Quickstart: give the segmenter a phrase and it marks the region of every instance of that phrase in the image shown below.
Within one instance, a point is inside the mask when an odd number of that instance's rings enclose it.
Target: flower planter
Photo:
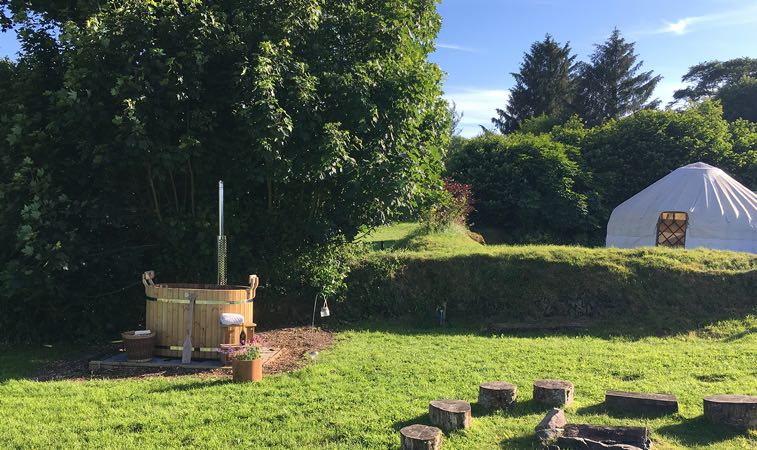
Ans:
[[[261,357],[253,360],[232,360],[233,382],[240,382],[261,381],[263,377],[263,362]]]

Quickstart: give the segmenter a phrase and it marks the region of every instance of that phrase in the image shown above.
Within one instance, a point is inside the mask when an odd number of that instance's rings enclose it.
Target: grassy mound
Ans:
[[[585,319],[615,325],[625,331],[636,329],[664,332],[705,325],[718,320],[741,317],[757,309],[757,255],[701,249],[693,250],[650,248],[632,250],[559,246],[489,246],[476,243],[463,228],[454,228],[438,233],[426,233],[418,226],[403,224],[381,230],[372,237],[374,248],[385,248],[367,254],[357,262],[348,280],[348,291],[344,308],[350,318],[361,319],[373,316],[394,317],[409,315],[433,319],[435,308],[446,302],[450,320],[465,321],[482,319],[504,321]]]

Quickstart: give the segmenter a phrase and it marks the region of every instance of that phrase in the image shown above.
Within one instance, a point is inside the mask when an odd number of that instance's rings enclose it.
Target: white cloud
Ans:
[[[471,53],[478,53],[478,50],[473,48],[457,45],[455,44],[437,43],[436,46],[437,49],[446,49],[459,51]]]
[[[448,100],[455,103],[457,111],[463,113],[463,117],[460,124],[462,130],[461,135],[468,137],[478,135],[481,131],[479,125],[483,125],[488,128],[492,127],[491,118],[496,116],[496,108],[504,109],[510,94],[508,90],[494,89],[487,89],[468,87],[459,87],[457,88],[449,88],[444,96]]]
[[[725,12],[699,16],[694,16],[682,18],[674,22],[665,22],[665,25],[657,29],[641,34],[669,34],[682,35],[696,30],[719,28],[729,26],[749,24],[757,23],[757,5],[753,4],[749,6]]]

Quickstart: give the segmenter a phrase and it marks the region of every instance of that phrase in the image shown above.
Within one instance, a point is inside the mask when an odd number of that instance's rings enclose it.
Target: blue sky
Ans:
[[[437,40],[437,51],[430,57],[447,73],[444,96],[456,102],[459,110],[464,112],[463,135],[470,136],[479,133],[478,124],[489,126],[496,107],[503,107],[513,83],[510,73],[517,70],[524,53],[532,43],[550,33],[560,42],[569,41],[578,58],[585,59],[593,50],[593,44],[603,41],[616,26],[627,38],[637,43],[637,52],[645,62],[644,68],[653,70],[664,77],[655,94],[667,104],[674,90],[682,86],[680,79],[690,66],[703,61],[715,59],[723,60],[743,56],[757,57],[757,0],[443,0],[438,8],[444,22]],[[13,56],[19,49],[14,35],[0,32],[0,56]]]
[[[443,23],[437,42],[437,51],[430,57],[447,73],[444,96],[456,102],[458,111],[464,111],[463,136],[478,135],[480,123],[488,127],[496,108],[504,105],[513,82],[510,72],[516,72],[524,54],[532,42],[542,39],[547,32],[560,42],[569,41],[578,58],[585,59],[592,53],[594,44],[604,40],[616,26],[626,38],[636,42],[636,51],[644,61],[643,69],[652,70],[664,77],[654,94],[666,103],[671,99],[673,91],[682,86],[680,79],[690,66],[703,61],[717,59],[723,60],[743,56],[757,57],[757,1],[753,0],[443,0],[439,8]]]

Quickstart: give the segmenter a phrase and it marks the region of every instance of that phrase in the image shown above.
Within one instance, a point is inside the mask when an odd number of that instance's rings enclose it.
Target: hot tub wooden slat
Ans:
[[[227,312],[242,314],[244,318],[244,324],[249,326],[253,321],[253,305],[251,301],[255,295],[255,290],[245,286],[228,286],[173,284],[146,285],[145,292],[148,298],[145,313],[147,327],[156,332],[156,355],[179,357],[182,351],[176,349],[182,347],[186,332],[189,306],[184,294],[191,293],[196,295],[196,300],[192,330],[193,358],[219,358],[217,352],[207,350],[219,348],[225,336],[220,326],[220,314]]]

